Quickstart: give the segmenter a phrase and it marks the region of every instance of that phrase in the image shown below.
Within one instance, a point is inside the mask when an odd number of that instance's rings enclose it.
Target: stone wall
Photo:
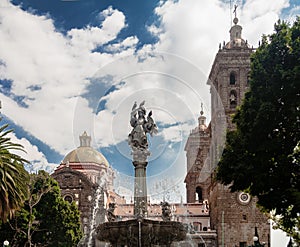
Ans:
[[[263,215],[256,206],[257,199],[245,193],[239,192],[231,193],[228,187],[217,183],[212,186],[210,193],[210,205],[212,209],[210,213],[211,219],[211,226],[212,230],[216,230],[218,234],[218,246],[231,247],[242,246],[243,242],[247,246],[253,244],[253,237],[255,233],[255,227],[257,227],[260,242],[268,243],[269,239],[270,225],[266,216]]]

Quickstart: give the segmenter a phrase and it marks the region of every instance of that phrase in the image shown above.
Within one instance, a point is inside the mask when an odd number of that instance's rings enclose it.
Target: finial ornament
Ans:
[[[238,22],[237,13],[237,9],[238,5],[234,5],[234,9],[233,13],[235,14],[235,19],[234,17],[233,23],[236,25]]]
[[[201,117],[204,113],[203,108],[203,103],[201,103],[201,112],[200,110]]]

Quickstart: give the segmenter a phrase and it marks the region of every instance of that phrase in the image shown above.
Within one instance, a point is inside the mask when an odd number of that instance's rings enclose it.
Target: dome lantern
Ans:
[[[69,164],[69,165],[73,163],[78,164],[93,164],[97,166],[105,167],[109,167],[109,164],[104,155],[93,148],[91,146],[91,136],[88,135],[86,131],[84,131],[82,135],[79,136],[80,142],[80,146],[77,148],[69,152],[64,158],[62,162],[62,164]]]
[[[91,136],[88,136],[87,132],[85,130],[84,132],[80,137],[79,135],[80,143],[80,147],[90,147],[91,145]]]

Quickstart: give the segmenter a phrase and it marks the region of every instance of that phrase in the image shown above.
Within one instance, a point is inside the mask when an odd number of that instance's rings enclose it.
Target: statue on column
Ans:
[[[147,135],[145,134],[149,133],[152,137],[153,134],[157,134],[158,130],[156,125],[152,117],[152,111],[149,112],[147,116],[146,111],[146,110],[144,106],[145,102],[146,101],[142,101],[139,106],[140,107],[137,107],[137,103],[135,102],[132,108],[130,121],[130,125],[131,125],[133,129],[132,130],[129,134],[128,137],[128,144],[131,146],[133,153],[139,153],[143,154],[147,156],[151,154],[149,152],[148,149],[148,144]]]

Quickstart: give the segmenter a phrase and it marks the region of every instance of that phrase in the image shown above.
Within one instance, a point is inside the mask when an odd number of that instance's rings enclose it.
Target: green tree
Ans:
[[[251,58],[251,69],[250,90],[246,93],[244,101],[232,120],[236,125],[236,130],[227,133],[227,142],[217,170],[217,179],[230,187],[232,191],[244,190],[258,198],[258,203],[267,212],[272,212],[273,217],[277,217],[277,226],[284,230],[299,242],[299,228],[300,196],[300,175],[299,152],[300,129],[300,17],[291,25],[284,22],[278,22],[275,26],[275,32],[268,36],[263,36],[262,43]]]
[[[27,195],[27,190],[28,174],[24,168],[24,164],[28,162],[20,156],[14,153],[16,151],[24,151],[22,145],[11,142],[9,135],[13,130],[8,128],[8,124],[0,126],[0,220],[5,221],[9,218],[13,216],[14,212],[21,207]],[[0,121],[2,120],[0,117]]]
[[[64,200],[61,196],[59,186],[57,182],[53,178],[48,175],[45,175],[51,184],[52,190],[50,193],[45,194],[43,198],[43,202],[38,205],[36,209],[38,213],[38,218],[40,222],[39,229],[48,229],[44,232],[39,231],[35,236],[34,241],[36,243],[42,239],[44,243],[47,243],[47,246],[65,246],[76,246],[82,237],[81,225],[80,220],[80,214],[78,208],[74,202],[70,203]]]
[[[29,195],[22,209],[16,213],[16,217],[0,227],[0,241],[10,238],[12,246],[62,246],[66,247],[76,246],[82,236],[79,211],[77,207],[74,203],[71,204],[65,201],[61,196],[58,184],[49,174],[44,171],[39,171],[39,173],[30,175]]]

